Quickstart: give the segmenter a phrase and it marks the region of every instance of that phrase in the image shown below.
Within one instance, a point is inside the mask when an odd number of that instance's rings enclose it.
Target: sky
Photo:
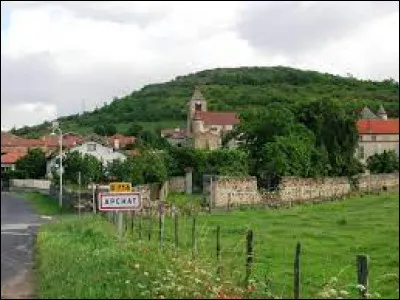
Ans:
[[[319,2],[315,1],[293,2],[199,2],[81,1],[77,2],[59,1],[1,1],[1,124],[2,130],[49,121],[57,117],[91,110],[140,88],[147,84],[168,81],[178,76],[202,70],[220,67],[263,66],[281,65],[347,76],[349,74],[362,79],[382,80],[392,78],[399,81],[399,5],[398,1],[354,2]]]

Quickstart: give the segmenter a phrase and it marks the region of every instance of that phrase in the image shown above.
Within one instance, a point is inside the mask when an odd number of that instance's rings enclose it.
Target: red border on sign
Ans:
[[[109,194],[114,195],[137,195],[139,199],[139,206],[135,207],[129,206],[125,206],[116,208],[108,207],[107,208],[102,206],[102,201],[103,193],[99,193],[99,199],[98,199],[100,203],[99,208],[100,211],[123,211],[121,210],[127,211],[136,210],[140,210],[142,205],[141,198],[141,194],[137,192],[133,192],[129,193],[107,193],[109,196]]]

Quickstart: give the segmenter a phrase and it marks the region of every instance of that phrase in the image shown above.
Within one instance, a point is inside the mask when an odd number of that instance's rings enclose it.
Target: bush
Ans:
[[[399,160],[395,152],[391,150],[386,152],[386,149],[383,153],[379,154],[377,153],[371,156],[367,159],[367,166],[371,173],[375,174],[382,173],[391,173],[395,172],[399,170]]]

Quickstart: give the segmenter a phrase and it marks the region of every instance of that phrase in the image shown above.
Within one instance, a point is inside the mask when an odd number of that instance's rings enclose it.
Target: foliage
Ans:
[[[316,146],[325,148],[327,152],[330,166],[329,173],[330,176],[351,176],[361,172],[361,165],[354,155],[358,141],[358,134],[356,126],[356,118],[345,112],[344,105],[329,99],[323,99],[314,101],[297,106],[296,113],[297,119],[314,133],[316,140]]]
[[[102,164],[97,158],[92,155],[88,154],[83,155],[77,151],[70,151],[66,153],[65,158],[63,158],[64,179],[72,183],[78,184],[78,175],[80,171],[81,177],[81,184],[85,185],[91,182],[99,182],[102,178],[104,173]]]
[[[380,173],[390,173],[394,172],[399,171],[399,160],[397,155],[395,151],[387,151],[385,150],[384,152],[379,154],[377,153],[367,158],[367,165],[370,172],[375,174]]]
[[[283,176],[315,177],[328,175],[333,176],[352,176],[362,171],[361,163],[353,156],[357,145],[357,131],[354,117],[350,114],[346,113],[342,105],[329,99],[311,101],[290,106],[274,103],[269,105],[262,109],[247,109],[241,115],[242,123],[232,132],[232,136],[237,138],[242,149],[248,152],[250,163],[250,174],[257,176],[261,186],[271,185],[275,186]]]
[[[12,170],[8,169],[4,172],[2,172],[1,176],[3,180],[16,179],[27,179],[28,177],[28,176],[25,170]]]
[[[29,149],[27,154],[19,159],[18,160],[15,165],[16,166],[16,170],[21,171],[26,175],[26,178],[33,179],[39,179],[43,178],[46,174],[46,159],[45,154],[42,149],[38,148]]]
[[[109,124],[104,124],[106,125],[101,124],[97,124],[93,129],[93,132],[99,135],[104,136],[113,136],[117,131],[117,127],[116,129],[115,125]]]
[[[139,135],[139,133],[143,130],[143,126],[137,123],[132,123],[126,131],[125,134],[128,136],[135,136],[135,137]]]
[[[290,105],[316,99],[338,99],[344,106],[347,112],[356,113],[367,105],[375,112],[382,103],[391,118],[398,116],[399,102],[399,83],[390,79],[379,82],[338,76],[311,71],[307,71],[277,66],[279,67],[258,67],[224,68],[203,71],[179,77],[167,83],[148,85],[121,98],[116,98],[110,103],[94,111],[62,117],[58,119],[64,130],[78,130],[82,132],[92,131],[94,126],[105,124],[132,124],[132,119],[137,123],[146,122],[146,128],[151,124],[161,124],[165,127],[166,122],[184,122],[186,115],[187,103],[191,96],[196,85],[200,85],[202,92],[207,100],[209,110],[222,110],[240,112],[247,108],[262,108],[271,103]],[[49,124],[44,123],[37,126],[20,128],[14,132],[21,135],[31,132],[48,132]]]
[[[193,172],[193,177],[194,187],[202,187],[203,174],[218,175],[229,175],[233,176],[248,175],[249,170],[248,163],[248,157],[245,151],[233,149],[220,149],[211,151],[191,148],[171,148],[169,152],[170,162],[168,166],[169,174],[171,176],[181,176],[185,174],[185,168],[192,168]]]
[[[162,152],[151,150],[143,151],[139,155],[131,157],[124,161],[114,161],[107,166],[107,174],[110,179],[121,181],[130,181],[134,185],[149,183],[161,183],[167,180],[168,176],[168,171],[166,165],[165,158]]]

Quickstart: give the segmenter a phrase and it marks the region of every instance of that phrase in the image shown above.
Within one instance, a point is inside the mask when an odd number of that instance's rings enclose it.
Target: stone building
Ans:
[[[183,139],[191,140],[193,147],[197,149],[208,149],[212,150],[220,148],[222,143],[222,139],[225,134],[232,130],[234,126],[240,122],[240,121],[236,114],[232,112],[212,112],[207,110],[207,102],[198,88],[197,87],[188,103],[187,114],[187,122],[186,131],[178,128],[174,130],[168,129],[162,131],[162,136],[166,137],[173,144],[184,144]]]
[[[364,108],[361,114],[361,118],[357,123],[357,127],[359,135],[359,140],[358,144],[357,155],[364,164],[368,158],[376,153],[381,153],[386,150],[394,150],[399,156],[399,119],[388,119],[387,115],[382,105],[381,105],[376,115],[368,108]]]

